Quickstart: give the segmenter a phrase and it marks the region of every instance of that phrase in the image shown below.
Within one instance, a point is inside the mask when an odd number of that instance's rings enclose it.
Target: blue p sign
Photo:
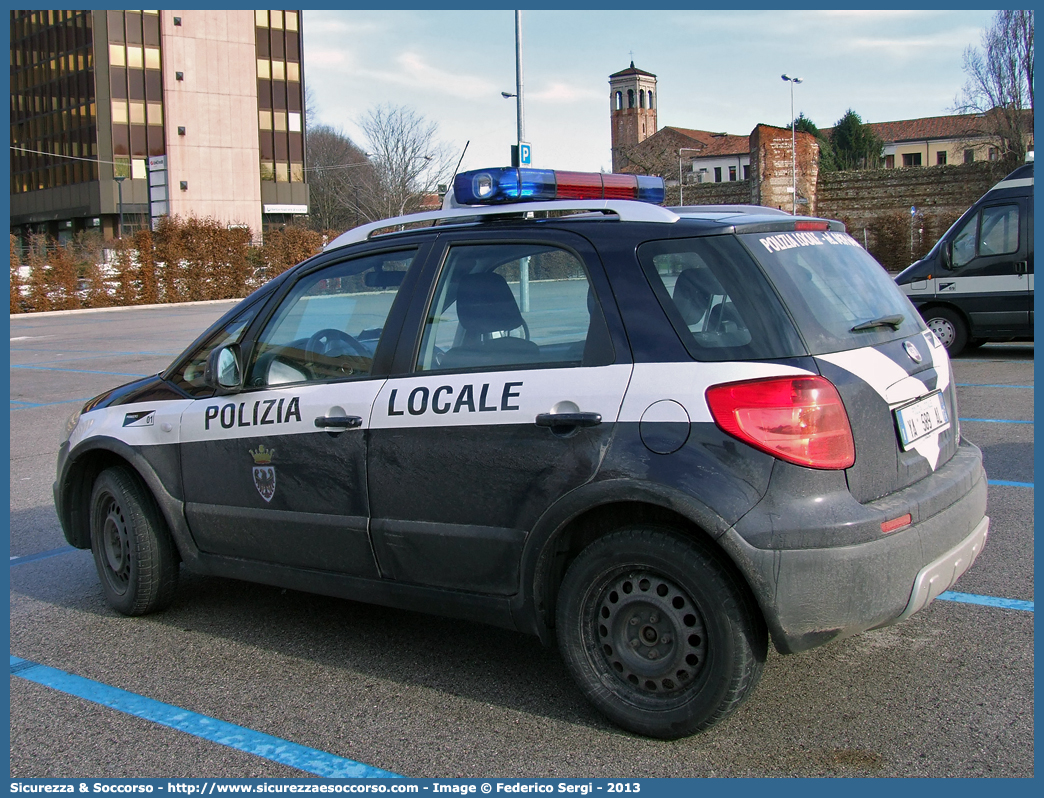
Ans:
[[[519,160],[520,166],[526,166],[531,165],[532,161],[531,154],[531,145],[527,144],[521,144],[519,149],[520,155]]]

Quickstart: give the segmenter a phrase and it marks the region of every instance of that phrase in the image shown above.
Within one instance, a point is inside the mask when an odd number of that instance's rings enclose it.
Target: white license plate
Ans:
[[[949,428],[950,424],[946,407],[942,400],[941,394],[936,392],[920,400],[895,411],[896,418],[903,449],[908,449],[912,443],[926,436]]]

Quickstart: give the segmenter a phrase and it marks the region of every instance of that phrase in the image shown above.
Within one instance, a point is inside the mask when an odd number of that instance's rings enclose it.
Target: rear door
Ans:
[[[626,346],[611,340],[605,313],[615,314],[615,307],[601,304],[610,293],[596,253],[584,239],[555,230],[553,236],[530,233],[494,234],[444,234],[432,258],[429,296],[418,296],[412,338],[404,331],[396,357],[402,369],[383,385],[374,405],[368,462],[373,542],[383,576],[406,582],[502,595],[517,592],[519,559],[526,535],[549,505],[593,477],[610,442],[632,367]]]

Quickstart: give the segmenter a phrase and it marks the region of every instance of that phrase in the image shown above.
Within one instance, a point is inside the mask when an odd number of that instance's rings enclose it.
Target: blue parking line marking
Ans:
[[[1017,487],[1034,488],[1034,483],[1030,482],[1024,482],[993,479],[988,479],[988,485]]]
[[[39,403],[35,403],[18,400],[10,400],[12,405],[11,410],[30,409],[72,403],[83,403],[87,401],[89,397],[51,402]]]
[[[959,418],[960,423],[971,422],[996,423],[1033,425],[1035,421],[1029,420],[992,419],[984,418]]]
[[[1032,390],[1034,386],[1030,385],[1000,384],[989,384],[967,383],[955,383],[956,387],[976,387],[999,388],[1010,388],[1027,389]]]
[[[1034,612],[1034,601],[1029,601],[1003,598],[950,591],[945,591],[936,598],[941,600],[990,606],[1023,611]]]
[[[102,371],[97,371],[77,369],[56,368],[40,366],[24,365],[11,365],[10,368],[15,369],[38,370],[88,374],[95,374],[113,376],[120,376],[138,378],[149,376],[141,373],[126,373]]]
[[[266,759],[326,778],[403,778],[399,774],[373,767],[223,721],[196,713],[11,655],[10,660],[11,674],[94,703]]]
[[[75,551],[77,550],[71,546],[64,546],[59,548],[33,554],[21,556],[11,557],[10,564],[11,567],[22,564],[47,558]]]

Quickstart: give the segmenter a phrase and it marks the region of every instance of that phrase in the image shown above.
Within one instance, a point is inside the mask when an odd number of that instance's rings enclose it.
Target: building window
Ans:
[[[937,151],[937,165],[947,165],[947,151]]]
[[[963,161],[965,164],[974,163],[974,149],[965,149],[963,153]]]
[[[890,154],[885,156],[885,168],[890,169],[894,168],[895,164],[895,158],[894,154]]]
[[[639,90],[639,108],[645,108],[645,90]]]
[[[743,180],[750,180],[749,169],[750,169],[749,164],[743,166]]]
[[[648,107],[651,111],[654,107],[653,102],[653,93],[650,89],[648,92]]]
[[[718,183],[722,182],[722,171],[721,167],[714,167],[714,182]]]
[[[634,90],[629,89],[627,93],[628,101],[628,108],[632,110],[635,106],[635,101]]]
[[[623,105],[622,104],[622,92],[618,90],[615,94],[615,110],[622,110]]]
[[[737,168],[734,166],[730,166],[728,171],[729,177],[729,182],[734,182],[737,178]]]
[[[903,154],[903,167],[918,167],[922,165],[921,155],[918,151],[917,153],[909,153]]]
[[[988,161],[998,161],[998,150],[994,147],[990,147],[988,151]]]

